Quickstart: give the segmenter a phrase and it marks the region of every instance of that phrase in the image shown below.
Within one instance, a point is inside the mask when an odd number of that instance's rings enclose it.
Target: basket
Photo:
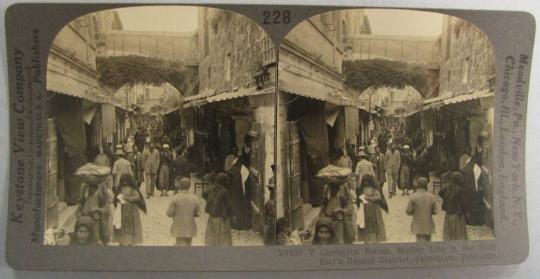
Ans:
[[[338,167],[334,165],[330,165],[320,170],[319,171],[316,176],[317,177],[327,184],[341,184],[346,183],[352,174],[352,172],[350,169]]]
[[[75,171],[75,175],[79,177],[82,181],[82,182],[93,185],[98,184],[104,183],[107,179],[111,172],[110,167],[105,166],[101,166],[91,163],[89,163],[82,166]]]

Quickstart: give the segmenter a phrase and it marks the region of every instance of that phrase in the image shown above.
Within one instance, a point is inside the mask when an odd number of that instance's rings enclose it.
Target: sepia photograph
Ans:
[[[275,227],[274,104],[276,71],[275,46],[261,27],[249,18],[233,12],[214,8],[181,6],[142,6],[99,11],[82,16],[68,23],[57,35],[50,49],[46,75],[48,126],[47,142],[48,156],[44,244],[48,245],[173,246],[254,246],[275,245]]]
[[[464,240],[494,240],[492,171],[493,167],[493,133],[495,100],[495,52],[488,37],[476,26],[465,20],[444,14],[407,10],[377,9],[348,9],[322,13],[303,21],[287,34],[279,50],[278,83],[279,90],[278,115],[278,176],[276,235],[278,245],[309,245],[395,243]]]

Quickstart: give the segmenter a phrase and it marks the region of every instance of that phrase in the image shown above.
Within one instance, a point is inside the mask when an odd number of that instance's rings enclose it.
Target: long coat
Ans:
[[[385,168],[387,173],[393,173],[397,174],[399,172],[399,168],[401,163],[401,158],[400,153],[398,150],[394,150],[392,153],[390,149],[386,152],[384,159],[385,161]]]
[[[422,235],[429,235],[435,233],[435,224],[432,215],[437,213],[435,197],[425,189],[418,189],[415,193],[410,196],[410,200],[407,206],[406,211],[407,214],[412,216],[411,231],[413,234]]]
[[[245,230],[250,229],[252,225],[251,222],[252,211],[251,208],[251,192],[249,186],[249,177],[246,182],[245,192],[242,183],[241,172],[242,164],[239,162],[233,165],[229,171],[230,176],[231,174],[230,192],[229,192],[232,205],[232,228],[239,230]]]
[[[160,158],[160,154],[158,150],[157,149],[149,150],[148,149],[144,151],[143,156],[143,160],[144,172],[150,174],[157,174],[157,173],[159,166]]]
[[[180,191],[170,203],[167,212],[167,216],[171,217],[173,220],[170,230],[170,232],[173,237],[184,238],[192,238],[196,236],[197,232],[197,228],[195,220],[195,217],[200,216],[200,202],[198,197],[185,191]]]

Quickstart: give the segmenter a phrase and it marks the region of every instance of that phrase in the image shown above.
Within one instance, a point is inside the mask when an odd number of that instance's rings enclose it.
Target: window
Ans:
[[[263,58],[263,64],[264,66],[272,64],[276,62],[274,45],[269,36],[265,35],[264,34],[261,40],[262,40],[262,44],[263,54],[262,52]]]
[[[469,79],[469,73],[470,57],[467,57],[463,62],[462,67],[463,75],[462,79],[462,83],[468,83]]]
[[[225,55],[224,68],[224,77],[225,81],[231,81],[231,55],[232,54],[228,53]]]
[[[209,21],[205,20],[204,25],[204,29],[203,34],[204,32],[203,53],[204,57],[208,56],[209,52],[209,31],[208,22]]]

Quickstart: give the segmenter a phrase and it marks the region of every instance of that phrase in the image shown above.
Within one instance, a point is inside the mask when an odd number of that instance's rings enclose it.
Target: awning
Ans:
[[[279,82],[279,90],[291,94],[297,95],[331,103],[340,106],[351,106],[365,110],[365,109],[356,98],[345,96],[345,91],[337,88],[332,88],[319,82],[311,81],[304,82],[301,79],[283,78]]]
[[[475,100],[485,98],[494,97],[494,91],[484,90],[482,91],[474,91],[473,93],[447,97],[440,97],[429,99],[424,101],[424,105],[423,109],[431,109],[438,108],[443,106],[455,104]]]
[[[47,82],[46,86],[47,90],[56,92],[62,94],[83,99],[97,103],[107,103],[111,102],[111,97],[104,93],[108,90],[100,86],[97,80],[93,81],[90,76],[83,81],[65,75],[61,75],[53,71],[47,71]],[[92,82],[85,82],[90,80]]]
[[[186,98],[184,100],[183,108],[195,107],[196,106],[202,106],[211,103],[218,102],[235,99],[243,97],[258,96],[258,95],[271,94],[275,92],[275,90],[273,87],[267,88],[260,90],[258,90],[254,87],[251,88],[241,89],[235,92],[227,92],[214,95],[197,95]]]

